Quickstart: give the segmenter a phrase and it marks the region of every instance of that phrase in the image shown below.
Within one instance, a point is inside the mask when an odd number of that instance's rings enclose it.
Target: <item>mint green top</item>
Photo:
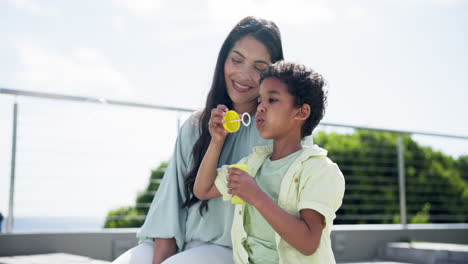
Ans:
[[[249,263],[279,263],[278,253],[276,248],[275,235],[275,231],[271,226],[255,208],[248,203],[245,208],[244,221],[244,228],[247,234],[247,238],[243,245],[249,256]],[[302,151],[301,149],[281,159],[273,161],[268,157],[265,162],[257,173],[255,179],[258,185],[271,199],[277,203],[281,182],[287,170],[293,162]]]
[[[202,217],[199,212],[199,202],[188,209],[180,207],[185,200],[184,181],[186,175],[193,165],[192,148],[200,133],[198,123],[199,112],[191,115],[189,119],[180,128],[173,154],[159,188],[153,200],[145,222],[137,234],[140,242],[156,238],[175,238],[179,249],[182,250],[185,243],[195,241],[211,242],[219,245],[231,247],[231,239],[230,232],[232,224],[234,206],[228,203],[223,202],[221,198],[212,199],[208,201],[208,211]],[[254,121],[249,127],[241,126],[240,130],[227,136],[219,160],[218,166],[236,163],[243,157],[248,155],[254,146],[271,144],[270,140],[261,139]]]

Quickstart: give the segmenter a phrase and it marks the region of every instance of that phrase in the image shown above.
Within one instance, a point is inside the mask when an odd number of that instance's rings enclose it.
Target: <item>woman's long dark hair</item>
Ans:
[[[192,150],[193,160],[193,166],[186,176],[184,184],[186,199],[181,207],[188,208],[200,201],[193,193],[193,189],[196,176],[203,158],[207,150],[211,137],[208,128],[208,124],[210,117],[211,109],[216,108],[218,104],[223,104],[232,110],[233,103],[227,92],[224,71],[224,66],[227,56],[237,41],[248,35],[253,37],[266,46],[273,63],[283,59],[282,43],[279,29],[274,22],[259,18],[249,16],[241,20],[231,31],[224,42],[219,52],[211,88],[208,95],[204,109],[201,114],[199,121],[200,136],[194,145]],[[207,201],[201,201],[200,212],[202,214],[204,210],[208,210],[208,206]]]

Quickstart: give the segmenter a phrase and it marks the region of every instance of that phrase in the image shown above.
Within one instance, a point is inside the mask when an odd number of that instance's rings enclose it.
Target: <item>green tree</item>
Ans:
[[[365,224],[400,223],[400,210],[398,172],[398,137],[402,137],[404,148],[404,161],[405,165],[407,218],[409,223],[466,223],[468,219],[468,156],[462,156],[457,159],[419,144],[408,135],[399,135],[394,133],[363,130],[357,130],[351,134],[344,134],[320,132],[313,140],[316,144],[328,150],[328,156],[339,166],[345,177],[346,187],[343,204],[337,214],[336,224]],[[148,186],[144,191],[138,194],[134,206],[119,208],[110,212],[106,220],[105,227],[139,227],[143,224],[145,216],[162,179],[167,163],[162,163],[157,169],[152,171]]]
[[[346,179],[346,189],[343,204],[337,214],[336,224],[400,223],[398,175],[398,158],[397,143],[399,135],[394,133],[363,130],[357,130],[354,134],[319,133],[313,141],[328,150],[330,158],[339,165]],[[441,222],[466,222],[468,211],[468,188],[466,177],[468,162],[468,158],[462,157],[458,160],[426,147],[421,146],[408,135],[401,135],[403,140],[406,181],[406,193],[407,215],[408,221],[417,223],[426,222],[436,223]]]
[[[466,156],[460,156],[458,160],[458,167],[461,173],[462,177],[465,181],[468,181],[468,155],[464,155]]]
[[[144,191],[140,192],[137,196],[134,206],[125,207],[121,207],[115,210],[110,211],[107,216],[105,221],[104,228],[115,228],[140,227],[144,223],[145,217],[147,214],[155,193],[158,189],[168,164],[167,162],[162,162],[157,169],[151,171],[150,179],[148,184]]]

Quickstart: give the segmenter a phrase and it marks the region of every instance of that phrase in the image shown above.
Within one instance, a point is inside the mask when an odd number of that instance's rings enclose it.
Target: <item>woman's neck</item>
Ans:
[[[277,160],[285,157],[297,151],[302,149],[301,141],[301,137],[299,136],[289,136],[282,139],[274,140],[273,145],[273,152],[270,158],[272,160]]]

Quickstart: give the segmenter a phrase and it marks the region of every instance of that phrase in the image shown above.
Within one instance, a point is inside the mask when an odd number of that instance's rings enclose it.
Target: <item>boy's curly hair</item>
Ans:
[[[294,103],[296,107],[300,107],[304,104],[309,104],[311,108],[311,112],[310,115],[303,125],[301,133],[302,137],[309,136],[322,119],[325,113],[325,109],[327,102],[327,95],[323,88],[326,83],[322,76],[304,65],[291,62],[280,61],[268,67],[261,75],[260,84],[267,78],[276,78],[285,83],[288,87],[288,91],[294,98]]]

